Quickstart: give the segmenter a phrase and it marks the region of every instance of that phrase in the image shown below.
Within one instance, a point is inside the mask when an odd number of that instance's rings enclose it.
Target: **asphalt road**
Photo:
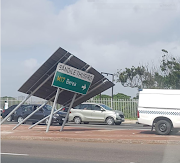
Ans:
[[[151,129],[151,127],[143,127],[143,125],[141,124],[123,123],[120,125],[108,125],[104,123],[97,123],[83,124],[79,124],[79,125],[73,123],[73,122],[71,123],[65,124],[68,126],[73,126],[78,127],[76,126],[80,127],[78,126],[87,127],[99,128],[108,129],[134,129],[132,130],[136,129],[134,130],[138,129],[136,130],[140,129],[144,129],[148,130],[146,129]]]
[[[72,122],[70,122],[66,124],[66,126],[77,127],[82,127],[95,128],[110,129],[119,129],[117,130],[122,129],[122,130],[126,129],[131,130],[131,129],[136,130],[151,130],[151,127],[143,127],[143,125],[142,124],[128,123],[123,123],[120,125],[108,125],[104,123],[96,123],[82,124],[84,123],[80,124],[76,124]],[[11,122],[4,122],[4,124],[15,124],[15,125],[19,123],[13,121]],[[28,125],[32,123],[28,122],[27,121]],[[55,125],[59,126],[59,124],[52,124]],[[43,125],[45,124],[41,124],[39,125]],[[27,124],[22,124],[25,125]]]
[[[1,140],[1,159],[2,163],[11,163],[9,162],[18,163],[22,162],[31,163],[50,163],[48,162],[57,163],[102,163],[100,162],[107,163],[115,162],[120,163],[153,163],[151,162],[158,163],[180,163],[180,157],[179,153],[180,147],[179,145],[149,144],[131,144],[101,143],[79,142],[57,141],[34,141],[12,140]]]

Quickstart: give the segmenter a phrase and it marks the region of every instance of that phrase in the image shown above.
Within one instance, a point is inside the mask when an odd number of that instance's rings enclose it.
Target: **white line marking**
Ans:
[[[30,156],[27,154],[22,154],[10,153],[1,153],[1,155],[8,155],[21,156]]]

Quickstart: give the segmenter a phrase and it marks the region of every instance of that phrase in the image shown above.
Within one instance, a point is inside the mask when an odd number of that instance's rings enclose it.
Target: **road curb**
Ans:
[[[108,143],[114,143],[131,144],[169,144],[180,145],[180,141],[178,140],[150,140],[128,139],[117,139],[119,140],[111,139],[94,138],[76,138],[59,137],[38,137],[22,136],[9,136],[5,135],[7,136],[1,136],[1,140],[12,140],[10,139],[17,140],[31,140],[54,141],[68,141],[85,142],[91,142]]]

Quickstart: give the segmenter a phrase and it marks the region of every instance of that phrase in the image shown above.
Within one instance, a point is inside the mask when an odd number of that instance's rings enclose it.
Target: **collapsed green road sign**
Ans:
[[[85,72],[67,65],[63,64],[64,63],[59,63],[56,70],[52,84],[52,86],[58,87],[63,89],[78,93],[82,94],[86,94],[93,80],[94,76],[94,75]]]

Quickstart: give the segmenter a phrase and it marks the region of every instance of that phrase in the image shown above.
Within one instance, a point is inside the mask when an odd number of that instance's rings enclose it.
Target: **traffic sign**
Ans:
[[[52,86],[58,87],[63,89],[78,93],[82,94],[86,94],[93,80],[94,76],[94,75],[91,74],[80,70],[64,64],[63,63],[59,63],[56,70],[52,84]]]

